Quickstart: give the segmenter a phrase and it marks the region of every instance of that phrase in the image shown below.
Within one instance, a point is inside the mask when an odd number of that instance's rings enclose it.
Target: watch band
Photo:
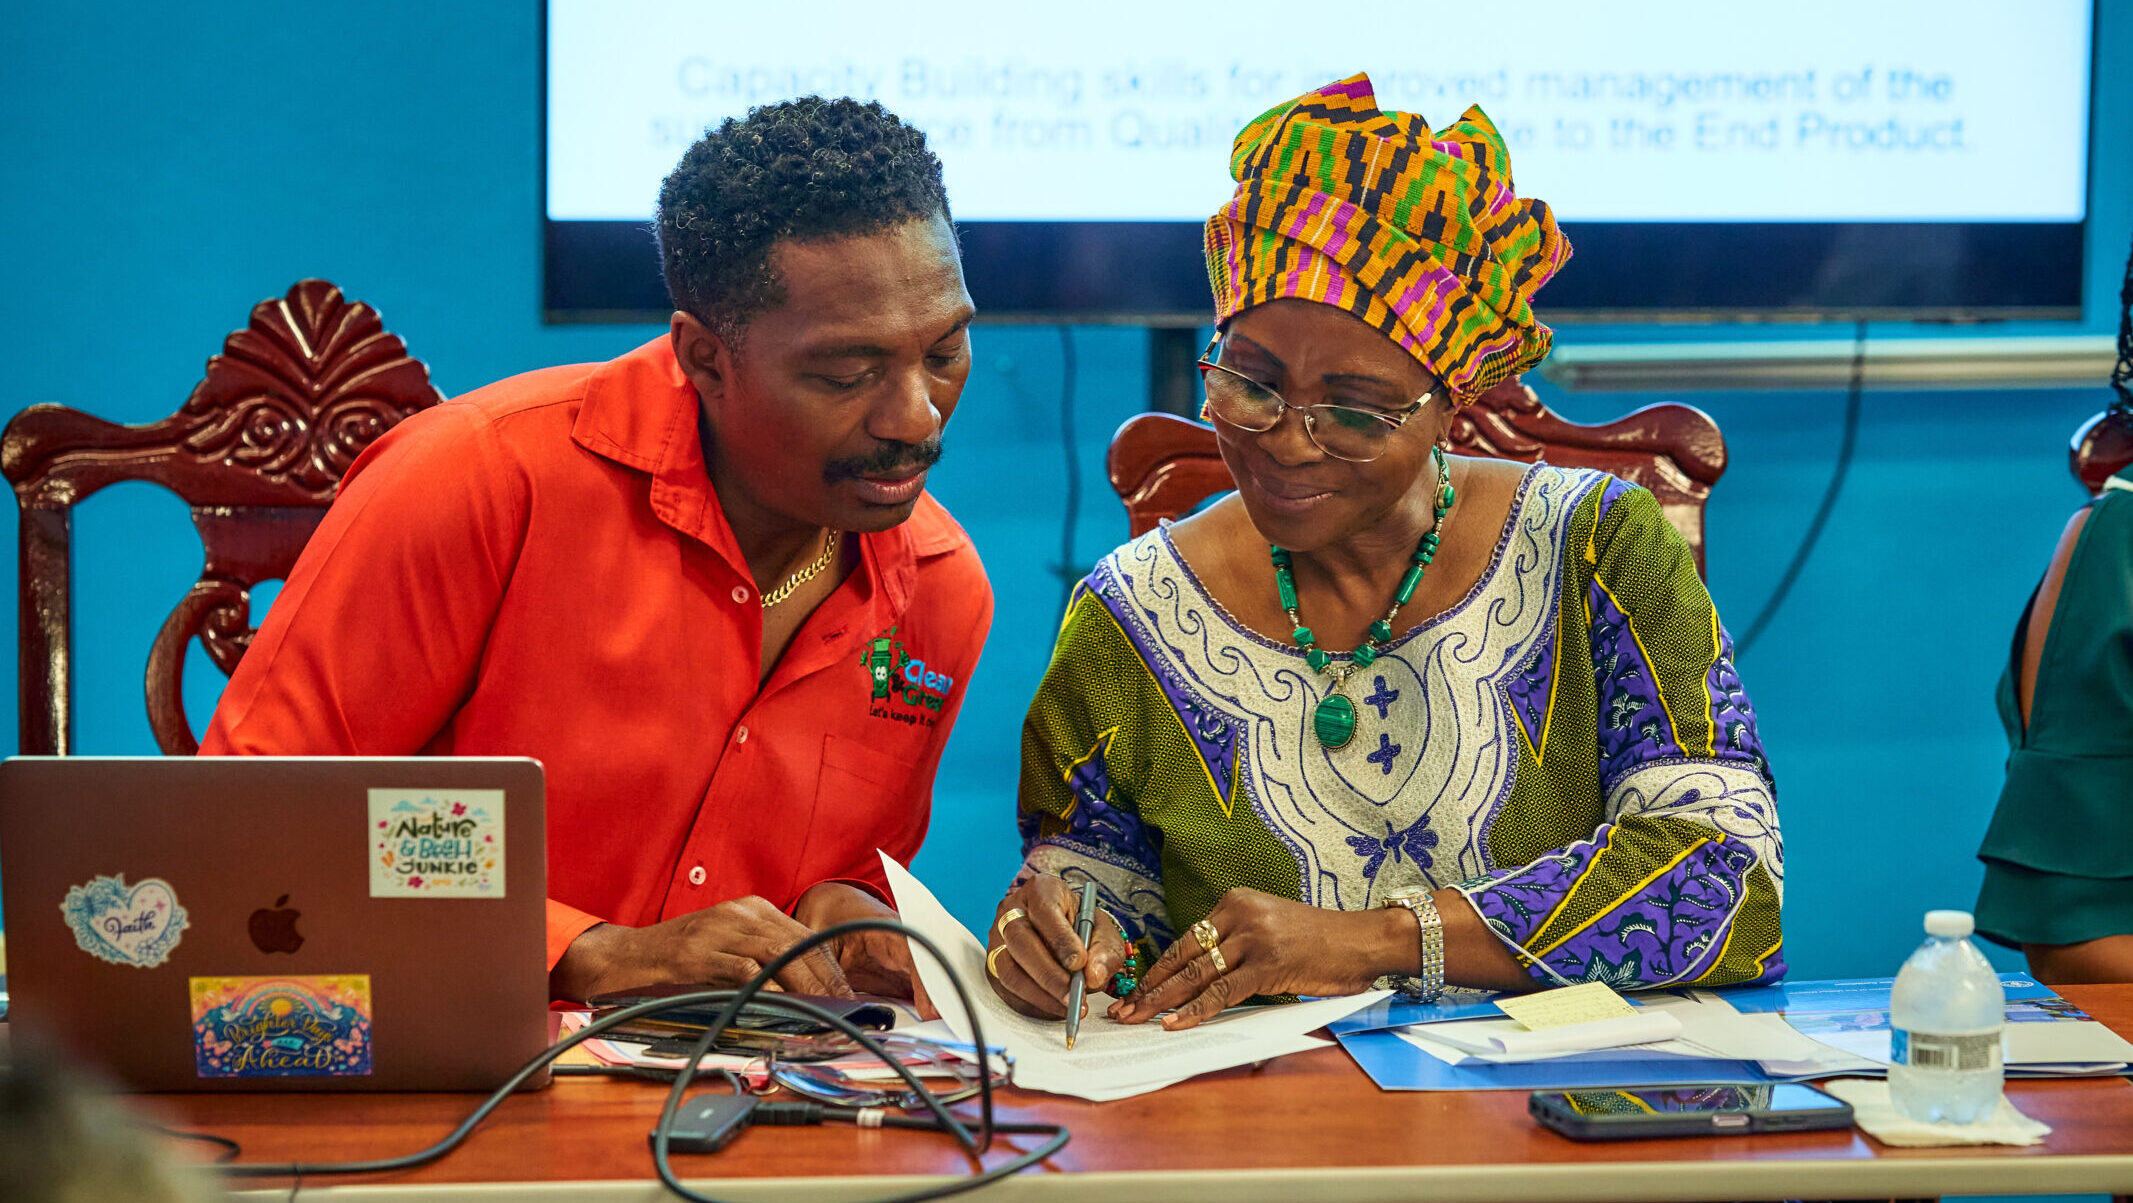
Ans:
[[[1443,995],[1445,987],[1444,933],[1441,915],[1428,890],[1419,890],[1389,898],[1383,905],[1404,907],[1413,915],[1418,925],[1421,954],[1420,971],[1418,975],[1389,975],[1394,987],[1404,997],[1421,1002],[1434,1002]]]

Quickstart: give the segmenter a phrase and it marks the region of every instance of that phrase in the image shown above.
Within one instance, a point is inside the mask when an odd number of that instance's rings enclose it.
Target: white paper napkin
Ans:
[[[1891,1103],[1888,1084],[1883,1080],[1840,1079],[1818,1083],[1825,1091],[1853,1105],[1856,1124],[1885,1146],[1908,1147],[1990,1144],[2025,1145],[2039,1144],[2052,1128],[2021,1113],[2011,1102],[2002,1096],[1996,1112],[1987,1119],[1967,1125],[1922,1122],[1905,1115]]]

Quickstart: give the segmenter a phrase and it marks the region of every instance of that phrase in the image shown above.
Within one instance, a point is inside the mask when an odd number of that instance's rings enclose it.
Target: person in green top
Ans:
[[[1209,420],[1237,493],[1114,551],[1076,589],[1024,729],[1017,815],[1026,858],[988,933],[988,983],[1025,1015],[1060,1017],[1072,974],[1120,996],[1111,1017],[1181,1029],[1248,997],[1352,993],[1382,978],[1422,999],[1449,985],[1518,990],[1589,981],[1625,988],[1769,982],[1782,976],[1783,850],[1769,768],[1723,627],[1684,542],[1650,492],[1602,472],[1444,454],[1459,406],[1543,359],[1551,341],[1527,301],[1569,254],[1545,204],[1513,193],[1505,145],[1479,109],[1434,133],[1418,115],[1380,112],[1363,76],[1317,90],[1254,121],[1235,142],[1236,197],[1208,225],[1219,334],[1202,361]],[[1084,948],[1072,929],[1071,887],[1093,882],[1108,913]],[[1130,939],[1153,961],[1125,960]]]
[[[2073,515],[2018,628],[1996,698],[2011,749],[1997,809],[1978,853],[1986,872],[1975,910],[1980,935],[2024,950],[2033,974],[2046,983],[2133,981],[2133,467],[2110,478],[2097,498]]]

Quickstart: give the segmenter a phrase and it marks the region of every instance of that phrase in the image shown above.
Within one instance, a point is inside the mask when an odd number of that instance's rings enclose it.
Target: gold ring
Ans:
[[[1218,947],[1208,946],[1205,951],[1219,976],[1227,973],[1227,968],[1225,960]]]
[[[1190,930],[1201,948],[1205,951],[1212,953],[1219,941],[1219,933],[1212,923],[1205,918],[1193,924]]]
[[[1002,914],[996,922],[995,929],[1004,942],[1006,938],[1006,925],[1014,920],[1027,918],[1026,913],[1022,908],[1011,908]]]
[[[1000,976],[997,969],[997,960],[1001,953],[1005,951],[1007,947],[1003,944],[994,948],[987,953],[985,961],[988,974],[997,980]]]

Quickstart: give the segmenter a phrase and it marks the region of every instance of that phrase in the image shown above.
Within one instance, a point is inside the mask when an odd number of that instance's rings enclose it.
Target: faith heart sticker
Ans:
[[[59,909],[82,950],[108,962],[152,969],[167,960],[187,925],[187,913],[179,903],[170,884],[159,878],[146,878],[128,888],[123,874],[97,877],[83,885],[71,887]]]

